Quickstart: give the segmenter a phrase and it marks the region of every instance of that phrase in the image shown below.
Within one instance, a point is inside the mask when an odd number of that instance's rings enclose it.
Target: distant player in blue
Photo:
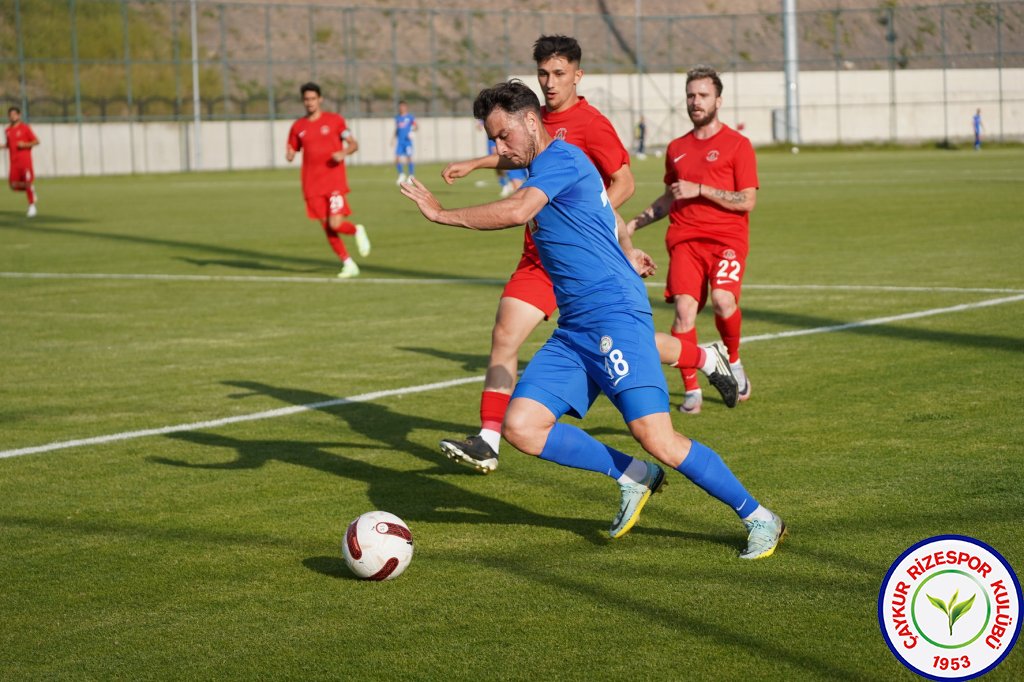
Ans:
[[[395,117],[395,131],[394,135],[395,149],[395,162],[398,175],[396,183],[401,185],[414,177],[414,147],[412,137],[412,133],[418,129],[415,116],[409,112],[407,101],[402,100],[398,105],[398,113]]]
[[[565,413],[581,419],[601,392],[618,408],[633,436],[649,454],[677,470],[714,497],[730,506],[745,523],[749,538],[740,558],[757,559],[772,555],[785,531],[783,520],[755,500],[713,450],[674,431],[670,417],[668,391],[655,342],[651,308],[641,276],[654,272],[649,257],[620,235],[621,220],[612,209],[599,173],[583,152],[573,145],[550,138],[541,121],[540,102],[522,81],[513,80],[482,91],[474,103],[474,116],[484,121],[489,138],[494,139],[503,164],[529,169],[529,178],[515,194],[496,202],[459,209],[445,209],[418,180],[400,188],[432,222],[477,230],[493,230],[529,224],[544,267],[551,276],[560,313],[557,330],[528,364],[514,391],[502,428],[504,438],[518,450],[565,466],[599,472],[616,480],[620,487],[620,508],[610,528],[610,537],[619,539],[631,529],[649,498],[662,487],[666,475],[661,467],[605,446],[575,426],[557,421]]]
[[[975,114],[972,118],[972,122],[974,137],[974,151],[980,151],[982,142],[982,133],[984,128],[982,123],[981,110],[977,109]]]

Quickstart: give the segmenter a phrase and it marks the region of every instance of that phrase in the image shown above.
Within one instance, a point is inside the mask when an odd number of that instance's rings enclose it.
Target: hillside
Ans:
[[[200,0],[198,20],[201,93],[205,115],[261,118],[292,107],[296,85],[311,78],[324,83],[331,105],[352,113],[383,114],[391,111],[395,98],[411,99],[422,114],[465,112],[471,93],[512,73],[531,72],[530,45],[541,32],[575,35],[584,47],[584,68],[592,73],[616,73],[681,71],[696,63],[708,63],[726,71],[780,70],[783,65],[780,0],[702,0],[694,2],[671,0],[527,0],[510,12],[506,1],[368,0],[352,5],[304,0]],[[0,97],[18,102],[23,89],[36,117],[72,118],[79,106],[86,119],[189,117],[191,82],[188,2],[76,0],[73,16],[66,0],[35,0],[18,5],[0,2]],[[1024,66],[1024,0],[994,4],[979,2],[943,6],[938,0],[918,0],[913,5],[895,0],[801,0],[798,27],[801,70]],[[79,69],[67,67],[75,51]],[[76,28],[74,46],[68,38],[72,23]],[[638,37],[635,11],[643,16]]]

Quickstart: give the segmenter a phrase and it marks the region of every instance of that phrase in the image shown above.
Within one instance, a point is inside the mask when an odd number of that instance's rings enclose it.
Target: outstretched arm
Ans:
[[[667,216],[672,203],[674,199],[672,192],[671,186],[667,186],[665,192],[653,202],[643,211],[626,224],[626,230],[631,236],[636,230],[658,221]]]
[[[416,203],[422,214],[429,220],[436,223],[476,230],[494,230],[520,226],[534,218],[548,202],[547,196],[540,190],[532,187],[522,188],[508,197],[495,202],[458,209],[445,209],[431,192],[416,178],[411,183],[403,184],[400,188],[403,194]]]
[[[495,169],[506,170],[516,168],[510,162],[497,154],[490,155],[468,160],[449,163],[442,172],[442,177],[447,184],[453,184],[455,180],[466,176],[474,170],[483,169]]]

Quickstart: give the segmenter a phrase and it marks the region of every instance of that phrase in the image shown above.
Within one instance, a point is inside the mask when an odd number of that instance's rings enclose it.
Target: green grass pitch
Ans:
[[[755,496],[784,516],[792,532],[772,559],[747,563],[734,558],[745,537],[734,514],[674,473],[629,536],[612,543],[605,534],[617,506],[617,488],[602,476],[562,468],[503,448],[500,469],[484,478],[439,456],[437,441],[473,431],[499,288],[518,260],[522,230],[480,234],[427,224],[396,189],[391,167],[353,167],[351,202],[374,242],[358,281],[334,281],[338,265],[301,201],[297,169],[145,177],[41,179],[38,218],[26,220],[23,194],[0,193],[0,630],[0,679],[692,680],[912,680],[881,638],[876,618],[876,595],[889,564],[910,545],[933,534],[958,533],[984,540],[1024,572],[1024,207],[1023,154],[1020,149],[763,153],[744,305],[744,361],[753,382],[753,399],[729,411],[710,394],[700,416],[673,415],[677,429],[716,448]],[[339,540],[348,521],[372,508],[396,512],[413,528],[417,554],[401,579],[380,584],[355,581],[342,563]],[[451,206],[497,198],[492,173],[443,187],[435,165],[417,172]],[[602,398],[581,425],[615,447],[639,454],[615,410]],[[638,188],[623,214],[632,217],[661,191],[661,160],[636,161]],[[663,223],[642,231],[636,241],[664,266]],[[672,310],[660,299],[664,268],[649,287],[658,329],[667,330]],[[1024,653],[1017,649],[987,679],[1024,679]],[[527,342],[523,363],[552,330],[546,323]],[[682,396],[678,374],[670,370],[673,403]],[[715,331],[706,311],[699,328],[707,340]]]

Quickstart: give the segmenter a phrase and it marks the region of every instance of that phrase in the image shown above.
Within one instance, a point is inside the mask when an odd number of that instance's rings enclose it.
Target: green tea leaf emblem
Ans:
[[[958,589],[950,599],[948,606],[942,600],[926,594],[930,602],[937,608],[941,610],[947,615],[949,632],[950,636],[952,636],[953,625],[973,606],[977,594],[973,595],[967,600],[957,603],[957,599],[959,594]]]

